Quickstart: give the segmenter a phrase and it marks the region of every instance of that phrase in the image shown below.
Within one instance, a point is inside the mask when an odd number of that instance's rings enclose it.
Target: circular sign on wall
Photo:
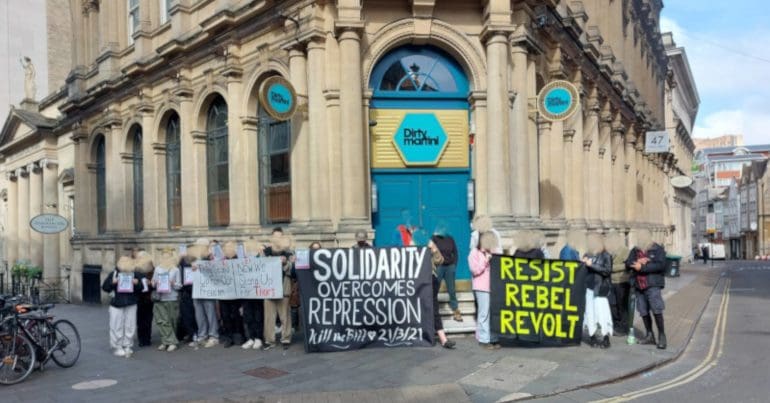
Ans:
[[[670,179],[670,182],[673,187],[678,188],[686,188],[693,184],[693,179],[687,176],[680,175],[682,176],[675,176]]]
[[[268,114],[274,118],[281,121],[290,119],[293,115],[296,109],[297,99],[295,90],[289,81],[279,76],[272,76],[265,80],[260,87],[259,94],[259,100],[261,105]]]
[[[55,234],[64,231],[69,225],[68,221],[65,217],[55,214],[40,214],[31,219],[29,224],[31,228],[37,232],[45,234]]]
[[[579,106],[579,96],[577,88],[570,82],[562,80],[557,80],[549,83],[542,89],[538,95],[538,110],[541,116],[547,120],[552,121],[562,121],[573,115]]]

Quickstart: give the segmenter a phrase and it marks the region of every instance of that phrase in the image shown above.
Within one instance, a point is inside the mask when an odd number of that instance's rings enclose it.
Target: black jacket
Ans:
[[[640,249],[635,247],[631,250],[626,261],[626,267],[630,269],[632,284],[637,284],[637,277],[643,275],[647,277],[647,281],[648,287],[656,287],[665,288],[665,272],[667,263],[666,258],[666,251],[661,245],[654,243],[650,249],[646,251],[646,255],[650,260],[647,264],[643,265],[639,273],[630,266],[637,260],[637,256]]]
[[[180,275],[180,279],[183,285],[180,291],[180,293],[186,296],[191,297],[193,292],[192,288],[193,288],[192,284],[185,285],[185,268],[192,266],[185,258],[181,258],[179,262]]]
[[[457,263],[457,259],[458,253],[456,244],[453,238],[450,236],[433,235],[432,240],[436,245],[441,253],[444,260],[441,265],[449,266],[450,265],[454,265]]]
[[[542,250],[538,248],[536,248],[526,251],[516,250],[513,256],[516,257],[532,259],[543,259],[545,258],[544,254]]]
[[[586,287],[593,290],[596,297],[605,297],[609,296],[611,287],[612,259],[611,255],[605,251],[604,251],[596,255],[586,255],[593,263],[589,265],[586,265],[587,272],[586,283]]]
[[[110,305],[117,308],[121,308],[137,304],[139,295],[143,287],[141,281],[142,275],[137,272],[133,272],[133,277],[139,283],[134,285],[134,292],[130,293],[121,293],[117,292],[117,284],[113,284],[113,276],[117,275],[118,270],[116,269],[106,277],[102,285],[102,290],[109,293],[113,291],[114,295],[110,301]]]

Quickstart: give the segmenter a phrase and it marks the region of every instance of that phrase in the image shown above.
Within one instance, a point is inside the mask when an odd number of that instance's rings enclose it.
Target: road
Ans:
[[[585,390],[581,390],[541,400],[552,402],[691,402],[768,402],[770,362],[766,357],[770,340],[770,262],[739,261],[727,263],[721,280],[713,294],[689,345],[680,358],[673,363],[622,382]]]

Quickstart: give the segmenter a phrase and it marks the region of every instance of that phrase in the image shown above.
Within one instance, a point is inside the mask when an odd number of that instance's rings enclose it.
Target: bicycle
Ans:
[[[78,360],[81,350],[81,343],[79,334],[76,328],[70,321],[62,319],[54,322],[54,317],[47,312],[55,307],[51,304],[39,306],[35,305],[20,305],[13,302],[11,306],[11,314],[0,322],[0,339],[11,343],[2,342],[3,361],[0,365],[0,384],[13,384],[23,381],[31,372],[37,362],[41,371],[50,359],[63,368],[72,367]],[[17,348],[17,344],[22,348]]]

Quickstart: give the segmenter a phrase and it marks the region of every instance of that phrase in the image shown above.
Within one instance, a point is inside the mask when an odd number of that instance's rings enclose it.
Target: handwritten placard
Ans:
[[[280,259],[275,257],[263,258],[232,259],[217,261],[201,261],[196,263],[197,275],[194,275],[193,292],[193,299],[217,299],[221,300],[244,299],[278,299],[283,298],[283,277]]]
[[[191,267],[187,266],[189,267],[184,267],[184,271],[183,274],[184,278],[183,285],[192,285],[194,282],[194,272]]]
[[[134,291],[133,279],[134,277],[132,273],[118,273],[118,278],[117,293],[133,293]]]
[[[296,256],[295,267],[297,269],[310,269],[310,250],[306,249],[297,249],[295,256]]]

